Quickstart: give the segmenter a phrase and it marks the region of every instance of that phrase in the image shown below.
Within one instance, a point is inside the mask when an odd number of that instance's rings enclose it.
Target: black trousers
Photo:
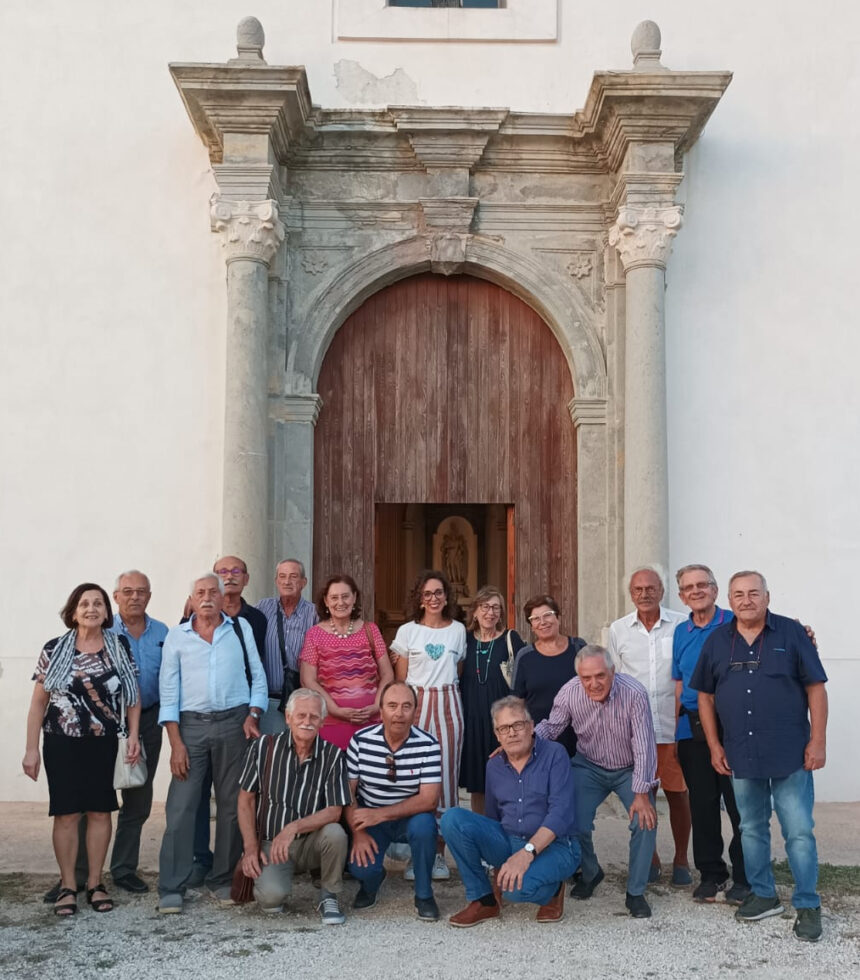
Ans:
[[[731,778],[717,773],[711,764],[710,751],[706,742],[683,738],[677,742],[678,757],[688,789],[691,813],[694,863],[703,880],[723,881],[730,875],[723,857],[723,844],[720,799],[724,800],[733,830],[729,851],[732,868],[731,877],[735,883],[747,884],[741,844],[740,819],[735,800]]]

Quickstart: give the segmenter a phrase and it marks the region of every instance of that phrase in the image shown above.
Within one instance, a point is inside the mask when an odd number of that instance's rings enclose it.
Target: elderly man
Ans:
[[[442,815],[441,831],[460,871],[468,904],[448,920],[455,927],[470,927],[500,914],[501,897],[513,902],[538,903],[536,922],[559,922],[563,917],[565,879],[574,873],[579,864],[580,848],[575,836],[574,785],[568,753],[562,745],[534,737],[534,724],[523,699],[510,695],[495,702],[491,709],[493,726],[502,750],[487,762],[485,812],[483,816],[457,807]],[[484,863],[497,869],[494,887],[490,885]]]
[[[750,892],[745,872],[740,831],[740,821],[730,777],[717,772],[711,765],[710,753],[698,715],[698,693],[689,686],[706,640],[715,630],[733,619],[733,613],[716,606],[718,589],[713,572],[705,564],[690,564],[679,569],[676,576],[680,599],[691,611],[687,621],[677,626],[674,633],[672,674],[676,682],[678,720],[676,733],[678,758],[688,787],[691,810],[694,864],[701,876],[700,883],[693,892],[693,900],[703,903],[714,902],[718,893],[726,889],[729,873],[723,854],[721,799],[731,822],[733,833],[729,848],[732,884],[725,894],[728,904],[740,905]]]
[[[266,680],[249,625],[242,619],[232,620],[223,613],[223,586],[215,573],[207,573],[191,582],[191,619],[170,630],[164,644],[160,682],[160,723],[166,728],[171,751],[170,765],[172,777],[166,805],[166,828],[161,847],[159,867],[159,912],[180,913],[187,880],[192,869],[194,818],[207,768],[211,767],[217,805],[214,864],[205,881],[216,900],[230,905],[230,880],[242,850],[237,821],[238,782],[247,738],[259,736],[258,722],[267,703]]]
[[[675,684],[672,674],[673,635],[677,625],[684,618],[681,614],[663,607],[664,585],[661,575],[655,568],[649,566],[634,570],[628,583],[629,593],[636,610],[610,625],[608,646],[618,672],[630,675],[640,682],[648,693],[657,747],[657,777],[668,801],[670,821],[675,847],[671,885],[684,888],[692,883],[687,856],[691,829],[691,817],[687,788],[677,756],[675,737],[676,712],[675,699]],[[659,858],[655,850],[648,881],[656,881],[662,873]]]
[[[287,731],[276,736],[263,736],[248,747],[240,780],[238,816],[243,842],[243,871],[255,880],[254,897],[264,912],[278,913],[291,893],[293,873],[320,871],[321,891],[318,907],[323,925],[343,924],[345,920],[338,903],[348,846],[347,835],[339,822],[344,806],[352,802],[344,755],[338,747],[320,739],[318,733],[326,714],[326,702],[319,692],[299,688],[289,696],[285,712]],[[258,838],[258,820],[262,828],[262,839]]]
[[[647,693],[639,682],[625,674],[616,674],[612,657],[604,647],[588,644],[577,653],[575,661],[577,676],[562,687],[556,696],[549,718],[539,724],[535,731],[536,737],[554,739],[569,726],[577,734],[577,754],[571,759],[575,788],[577,832],[582,854],[581,866],[582,878],[571,888],[571,896],[581,900],[588,900],[605,875],[595,855],[592,837],[596,809],[611,792],[615,793],[627,809],[630,820],[630,838],[626,907],[634,918],[646,918],[652,915],[644,894],[656,839],[657,816],[654,806],[656,751],[652,716]]]
[[[350,741],[347,753],[348,776],[354,801],[346,810],[346,818],[352,834],[349,870],[361,884],[352,906],[360,911],[375,906],[380,887],[386,876],[382,860],[390,843],[409,843],[414,869],[415,906],[420,919],[438,920],[439,911],[433,895],[431,877],[437,842],[436,810],[441,786],[441,752],[439,744],[433,736],[413,725],[417,704],[416,692],[404,682],[391,682],[383,688],[380,707],[382,722],[359,730]]]
[[[727,594],[736,619],[717,629],[706,641],[689,686],[699,691],[698,708],[715,771],[731,777],[741,821],[744,862],[751,893],[735,913],[741,921],[755,921],[784,912],[777,894],[771,864],[770,821],[773,801],[782,829],[788,859],[796,885],[792,901],[797,913],[793,931],[798,939],[815,942],[821,937],[820,899],[817,893],[817,852],[813,828],[813,771],[822,768],[826,762],[827,678],[815,647],[803,627],[795,621],[769,612],[769,594],[764,577],[756,571],[741,571],[731,577]],[[720,737],[718,717],[725,735]]]
[[[284,720],[280,707],[284,693],[288,694],[300,686],[299,673],[299,659],[306,632],[319,621],[314,605],[302,597],[302,591],[308,585],[303,562],[290,558],[279,562],[276,568],[275,584],[278,595],[260,600],[257,607],[267,618],[265,649],[261,651],[269,692],[267,707],[261,726],[261,732],[276,734],[284,731]]]

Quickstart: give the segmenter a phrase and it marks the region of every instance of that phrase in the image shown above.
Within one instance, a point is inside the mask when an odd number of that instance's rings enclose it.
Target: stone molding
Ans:
[[[230,262],[239,259],[258,261],[268,265],[285,239],[285,229],[278,216],[278,203],[273,200],[255,202],[224,200],[214,194],[211,204],[211,231],[220,233],[226,261]]]
[[[585,425],[605,425],[607,421],[607,408],[608,402],[607,398],[574,397],[568,404],[568,409],[572,420],[576,428]]]
[[[626,272],[639,267],[657,267],[665,269],[673,240],[681,226],[683,209],[679,204],[667,207],[626,206],[620,209],[615,223],[609,231],[609,243],[618,250]]]
[[[276,396],[270,396],[269,409],[269,416],[272,420],[287,423],[307,423],[314,427],[318,420],[323,401],[320,395],[315,393],[306,394],[280,394]]]
[[[427,229],[442,229],[448,232],[464,234],[470,230],[478,201],[478,197],[456,197],[454,198],[440,198],[420,199],[419,203],[423,212],[424,224]]]

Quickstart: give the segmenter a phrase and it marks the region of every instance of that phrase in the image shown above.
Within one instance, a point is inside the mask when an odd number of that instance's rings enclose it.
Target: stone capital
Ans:
[[[322,405],[322,397],[316,393],[308,393],[304,394],[286,394],[270,397],[269,416],[276,421],[291,423],[305,423],[315,426],[317,422]]]
[[[607,421],[607,399],[599,397],[574,397],[568,404],[568,410],[576,428],[585,424],[596,425],[605,425]]]
[[[665,269],[671,249],[672,241],[681,226],[683,209],[680,205],[664,206],[636,206],[626,205],[620,208],[614,225],[609,229],[609,244],[617,249],[626,271],[641,267],[657,267]]]
[[[274,200],[254,201],[239,201],[225,200],[214,194],[210,213],[212,230],[221,234],[225,258],[228,263],[237,259],[253,260],[268,265],[285,239],[285,227],[279,219],[278,203]]]

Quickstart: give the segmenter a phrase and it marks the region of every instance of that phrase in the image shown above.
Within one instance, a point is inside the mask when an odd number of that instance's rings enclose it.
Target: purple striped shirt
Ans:
[[[632,788],[635,793],[644,793],[656,787],[656,771],[657,759],[655,735],[647,691],[638,681],[628,675],[616,673],[607,699],[603,702],[595,701],[588,697],[578,677],[567,682],[556,695],[549,717],[536,727],[535,736],[555,740],[569,725],[577,735],[577,752],[599,767],[610,770],[633,767]]]

